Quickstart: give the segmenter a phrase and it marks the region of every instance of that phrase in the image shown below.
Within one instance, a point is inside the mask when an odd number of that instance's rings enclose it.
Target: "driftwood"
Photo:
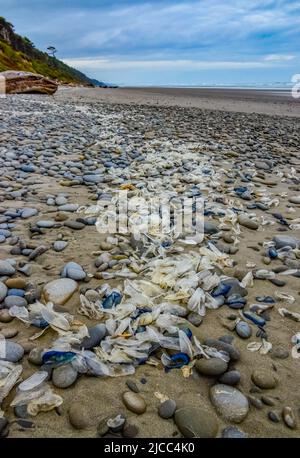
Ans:
[[[20,71],[6,71],[0,73],[0,77],[4,77],[6,85],[5,92],[8,94],[33,93],[38,93],[51,95],[57,91],[58,85],[57,83],[41,75],[28,72]]]

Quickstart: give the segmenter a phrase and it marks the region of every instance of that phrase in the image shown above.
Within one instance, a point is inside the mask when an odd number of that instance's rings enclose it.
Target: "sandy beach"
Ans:
[[[17,393],[17,383],[1,404],[7,422],[0,435],[11,437],[231,437],[299,437],[300,419],[299,365],[292,338],[299,330],[300,224],[300,100],[276,92],[245,90],[139,88],[97,89],[61,87],[54,96],[9,96],[0,102],[0,235],[0,330],[8,341],[18,344],[19,357],[5,359],[23,367],[19,382],[39,371],[48,371],[47,385],[64,401],[54,409],[31,416],[21,402],[18,408],[10,406]],[[91,347],[75,343],[71,348],[76,352],[97,347],[101,362],[113,365],[110,350],[117,338],[132,339],[132,326],[138,336],[151,325],[167,337],[177,337],[178,326],[191,332],[209,353],[206,357],[196,352],[194,340],[188,375],[181,369],[164,367],[161,357],[164,352],[170,357],[179,350],[158,347],[142,365],[131,361],[136,372],[121,377],[95,376],[69,362],[46,365],[44,356],[59,336],[53,327],[36,336],[43,329],[12,317],[9,311],[14,304],[10,296],[27,310],[37,299],[46,305],[45,290],[48,284],[63,277],[77,283],[69,298],[53,309],[59,314],[68,313],[73,319],[69,332],[80,326],[106,325],[107,333]],[[100,199],[111,200],[114,191],[128,188],[132,196],[154,195],[163,190],[181,196],[202,195],[206,204],[204,241],[187,246],[175,239],[147,257],[143,247],[137,247],[129,236],[98,234],[93,219],[77,211],[80,206],[90,207]],[[120,321],[129,317],[132,323],[118,332],[107,320],[112,318],[106,310],[96,318],[80,313],[80,296],[101,298],[99,290],[106,283],[120,292],[122,300],[113,318]],[[125,291],[126,274],[132,282],[146,281],[161,290],[157,300],[151,297],[148,305],[142,300],[120,319],[119,307],[133,300]],[[161,302],[171,302],[177,311],[171,313],[177,330],[157,326],[158,313],[169,316],[167,312],[153,313]],[[167,420],[158,413],[161,401],[174,400],[176,406]],[[157,275],[155,260],[170,261],[173,281],[166,279],[164,269]],[[198,287],[204,295],[204,309],[192,308],[190,299]],[[106,421],[120,415],[126,419],[125,429],[109,428]],[[194,262],[176,277],[177,262],[185,255]],[[135,406],[127,408],[123,392],[131,392]],[[196,275],[196,280],[181,289],[181,279],[190,280]],[[206,358],[213,361],[210,369],[202,367]],[[206,306],[212,297],[218,298],[215,307]],[[247,324],[238,334],[237,327],[239,320]],[[137,329],[133,323],[147,312]],[[226,400],[219,397],[223,388]],[[57,288],[64,294],[64,285]]]
[[[202,109],[265,114],[272,115],[300,117],[300,98],[296,99],[292,97],[291,90],[222,89],[196,88],[167,88],[159,87],[102,89],[98,88],[93,89],[87,88],[75,88],[61,87],[54,97],[59,100],[72,99],[80,101],[100,102],[118,104],[131,104],[157,106],[176,106],[188,108],[200,108]]]

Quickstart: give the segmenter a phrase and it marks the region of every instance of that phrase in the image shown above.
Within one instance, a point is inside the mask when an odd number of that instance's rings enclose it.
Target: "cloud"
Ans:
[[[17,33],[28,36],[39,48],[45,50],[51,44],[58,49],[58,57],[85,71],[91,69],[99,77],[101,70],[111,71],[109,77],[118,81],[124,70],[128,82],[137,69],[147,69],[149,74],[160,69],[169,69],[175,73],[180,70],[198,71],[203,69],[220,70],[234,70],[261,69],[262,74],[265,69],[295,66],[299,56],[300,28],[300,0],[203,0],[42,0],[0,0],[1,14],[14,23]],[[274,78],[278,77],[274,70]]]
[[[127,69],[137,70],[148,69],[153,71],[166,70],[198,70],[219,69],[217,70],[226,69],[240,69],[263,68],[272,67],[269,63],[261,61],[238,62],[236,61],[204,61],[182,60],[134,60],[132,61],[112,60],[97,58],[99,59],[92,58],[80,59],[73,58],[69,59],[64,59],[64,62],[69,65],[79,69],[102,70],[129,70]]]
[[[296,56],[294,55],[275,54],[269,54],[271,55],[266,56],[264,60],[270,62],[284,62],[294,60]]]

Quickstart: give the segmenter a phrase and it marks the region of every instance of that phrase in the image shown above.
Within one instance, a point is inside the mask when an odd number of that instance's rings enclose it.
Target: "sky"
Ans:
[[[187,85],[242,84],[282,82],[290,82],[293,74],[300,74],[300,0],[121,0],[0,0],[0,14],[14,24],[16,32],[29,38],[39,49],[44,50],[51,44],[58,49],[57,57],[70,65],[99,80],[127,86],[142,85]]]

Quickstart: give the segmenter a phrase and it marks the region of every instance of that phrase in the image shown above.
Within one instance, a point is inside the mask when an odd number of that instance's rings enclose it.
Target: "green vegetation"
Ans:
[[[13,70],[19,70],[42,74],[52,79],[58,80],[65,83],[93,84],[91,80],[85,75],[77,70],[70,67],[58,59],[50,56],[47,53],[37,50],[29,38],[20,36],[15,33],[13,26],[2,17],[0,17],[0,71]]]

